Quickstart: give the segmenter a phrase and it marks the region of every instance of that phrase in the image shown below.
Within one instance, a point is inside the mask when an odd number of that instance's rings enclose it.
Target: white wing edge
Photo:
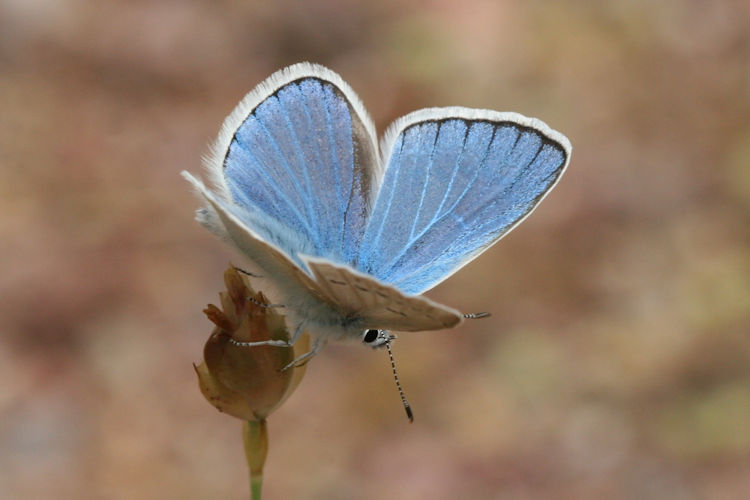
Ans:
[[[223,123],[217,138],[210,146],[209,153],[203,157],[203,163],[210,183],[219,197],[225,201],[230,202],[232,198],[223,171],[223,164],[226,153],[237,130],[253,110],[266,99],[282,87],[296,80],[307,77],[317,78],[329,82],[338,88],[344,95],[359,119],[364,125],[372,142],[373,151],[378,152],[376,130],[373,122],[360,99],[351,87],[335,72],[323,66],[307,62],[302,62],[281,69],[269,76],[246,95],[226,118]],[[381,177],[382,165],[376,165],[376,178]]]
[[[280,248],[273,243],[265,240],[232,213],[221,206],[226,203],[212,192],[199,180],[186,171],[182,171],[181,175],[192,184],[194,189],[208,204],[205,209],[210,216],[208,220],[199,214],[195,218],[210,231],[238,248],[239,246],[224,225],[215,207],[220,207],[224,215],[236,226],[265,248],[271,258],[286,269],[287,273],[304,281],[307,287],[313,280],[307,270],[301,268]],[[262,263],[255,262],[262,267]],[[247,255],[251,260],[253,256]]]
[[[420,122],[444,120],[454,118],[469,120],[484,120],[494,122],[508,122],[517,124],[524,127],[533,129],[549,139],[559,144],[566,153],[566,167],[572,152],[572,145],[566,136],[550,127],[539,119],[525,116],[515,112],[502,112],[486,109],[481,109],[453,106],[451,107],[437,107],[420,109],[398,118],[386,129],[380,144],[380,149],[384,167],[387,167],[392,151],[393,144],[400,133],[407,128]]]
[[[210,232],[226,242],[232,244],[232,239],[221,221],[219,216],[210,203],[206,203],[208,200],[206,194],[210,192],[203,183],[187,171],[183,170],[180,175],[191,184],[192,190],[198,199],[205,204],[195,212],[195,220]]]
[[[388,166],[394,142],[401,132],[412,125],[422,122],[456,118],[470,120],[483,120],[495,122],[510,122],[536,131],[541,135],[559,144],[565,153],[565,160],[555,181],[542,195],[531,209],[523,216],[514,222],[500,237],[487,246],[478,248],[441,280],[433,285],[430,289],[446,280],[476,258],[491,246],[495,244],[507,235],[528,217],[559,182],[568,166],[572,152],[572,146],[568,138],[561,133],[551,128],[541,120],[529,117],[513,112],[501,112],[492,110],[461,107],[443,107],[441,108],[427,108],[418,110],[396,119],[387,129],[381,142],[381,151],[384,168]]]

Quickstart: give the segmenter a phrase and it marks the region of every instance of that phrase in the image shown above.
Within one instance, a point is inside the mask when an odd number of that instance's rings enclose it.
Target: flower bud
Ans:
[[[239,342],[258,342],[266,340],[289,340],[289,333],[284,317],[273,307],[268,307],[269,301],[263,294],[252,289],[247,278],[231,265],[223,276],[228,291],[220,293],[221,309],[211,304],[203,311],[216,326],[204,347],[204,362],[195,367],[201,391],[208,401],[221,411],[244,420],[263,420],[286,400],[300,382],[305,372],[305,367],[293,367],[280,371],[297,357],[309,351],[309,337],[305,332],[293,347],[265,346],[240,346],[233,343],[229,339]]]

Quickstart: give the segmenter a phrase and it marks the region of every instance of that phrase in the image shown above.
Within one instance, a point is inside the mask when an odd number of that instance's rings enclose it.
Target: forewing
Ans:
[[[311,277],[287,256],[284,252],[271,242],[266,241],[245,224],[237,213],[237,208],[230,205],[211,192],[200,182],[187,173],[183,173],[184,177],[193,184],[197,191],[203,196],[207,203],[226,238],[265,273],[271,278],[270,282],[280,288],[287,295],[297,295],[301,292],[318,295],[317,287]]]
[[[373,126],[356,94],[338,75],[321,66],[303,63],[283,69],[271,76],[245,97],[225,122],[207,164],[218,197],[239,207],[238,217],[266,241],[273,241],[289,256],[304,253],[343,262],[351,262],[358,248],[381,174]]]
[[[421,293],[442,281],[496,242],[529,214],[559,179],[569,160],[571,149],[569,140],[540,121],[516,114],[463,108],[436,108],[417,111],[398,120],[387,132],[382,148],[387,160],[383,181],[363,239],[360,253],[355,264],[358,269],[409,293]]]
[[[463,318],[458,311],[421,296],[407,296],[395,288],[380,282],[347,266],[338,265],[326,260],[307,256],[301,257],[314,276],[317,286],[327,302],[341,313],[342,317],[360,320],[367,328],[378,328],[405,331],[418,331],[450,328],[460,323]]]

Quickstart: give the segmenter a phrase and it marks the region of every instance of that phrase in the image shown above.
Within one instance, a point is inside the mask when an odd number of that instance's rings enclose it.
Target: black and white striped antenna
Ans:
[[[390,339],[385,344],[387,349],[394,377],[395,382],[405,410],[410,423],[412,423],[414,419],[413,413],[402,388],[399,380],[395,363],[390,344]]]

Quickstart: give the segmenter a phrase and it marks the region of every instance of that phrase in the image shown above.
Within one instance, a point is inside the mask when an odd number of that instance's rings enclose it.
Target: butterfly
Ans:
[[[289,342],[268,340],[251,345],[290,345],[306,330],[313,338],[312,348],[289,365],[305,363],[330,340],[358,339],[371,346],[380,346],[392,340],[389,330],[418,331],[453,328],[469,316],[420,295],[468,264],[526,218],[559,180],[570,159],[571,145],[567,138],[540,121],[516,113],[456,107],[422,109],[403,116],[390,125],[378,147],[375,128],[359,97],[338,74],[318,64],[298,63],[276,72],[249,92],[225,120],[205,164],[208,186],[187,172],[182,173],[206,203],[195,218],[209,230],[240,250],[257,268],[297,326]]]

